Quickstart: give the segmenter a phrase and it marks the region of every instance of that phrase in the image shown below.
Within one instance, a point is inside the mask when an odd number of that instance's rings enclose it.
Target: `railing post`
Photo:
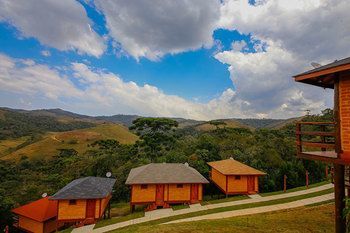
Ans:
[[[296,125],[296,130],[297,146],[297,152],[299,155],[302,151],[301,136],[301,125],[302,124],[298,123]]]
[[[326,132],[326,126],[325,125],[321,125],[321,132]],[[326,143],[326,141],[325,136],[321,136],[321,141],[322,143]],[[322,151],[326,151],[326,148],[321,148]]]
[[[307,170],[306,169],[306,174],[305,172],[306,178],[306,187],[308,190],[309,182],[309,174]]]
[[[287,184],[287,177],[288,176],[284,175],[284,188],[283,189],[285,193],[287,188],[286,182]]]

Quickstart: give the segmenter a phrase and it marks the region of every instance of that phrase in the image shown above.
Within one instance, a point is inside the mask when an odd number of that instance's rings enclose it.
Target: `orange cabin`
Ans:
[[[187,164],[167,163],[160,164],[153,163],[135,168],[131,170],[127,179],[126,184],[131,186],[131,194],[130,203],[132,211],[136,205],[142,205],[147,204],[148,206],[147,210],[153,210],[159,207],[164,208],[170,207],[170,204],[174,204],[178,203],[189,204],[197,203],[202,200],[203,192],[203,184],[209,183],[199,172]]]
[[[41,233],[48,233],[56,231],[57,217],[57,201],[53,201],[46,197],[30,203],[19,207],[12,210],[12,212],[18,216],[18,219],[14,226],[21,230],[26,232]]]
[[[294,76],[295,81],[326,88],[334,89],[334,122],[298,122],[296,131],[298,156],[302,158],[314,160],[319,160],[327,162],[342,164],[350,164],[350,57],[316,68],[298,75]],[[304,129],[311,125],[319,129],[312,131]],[[308,140],[311,136],[313,140]]]
[[[207,164],[211,167],[210,176],[211,181],[224,193],[227,195],[242,194],[253,194],[258,193],[258,181],[258,177],[265,174],[265,173],[248,166],[235,160],[231,158],[225,160],[210,162]]]
[[[91,224],[94,223],[105,214],[111,198],[114,184],[116,180],[111,178],[91,177],[87,177],[74,180],[56,193],[50,199],[57,201],[57,219],[58,223],[67,223],[79,225]]]

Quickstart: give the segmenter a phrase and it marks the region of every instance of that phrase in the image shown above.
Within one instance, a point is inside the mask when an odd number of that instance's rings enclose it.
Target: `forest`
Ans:
[[[259,183],[260,192],[280,191],[283,187],[283,176],[287,175],[287,187],[289,188],[305,185],[305,170],[309,171],[310,183],[321,181],[325,176],[325,164],[297,159],[295,143],[295,124],[291,123],[286,125],[279,129],[267,129],[263,128],[252,130],[245,128],[226,128],[224,122],[216,121],[209,122],[217,127],[213,130],[207,131],[198,131],[190,127],[184,128],[178,128],[178,122],[168,118],[137,118],[129,129],[140,137],[135,144],[129,145],[121,144],[113,139],[95,141],[89,145],[89,149],[85,154],[80,154],[73,149],[64,149],[58,150],[56,155],[47,159],[30,159],[24,155],[19,161],[5,160],[0,160],[0,229],[12,222],[11,208],[40,198],[43,193],[53,194],[72,180],[84,176],[104,176],[109,170],[117,180],[113,195],[113,202],[129,201],[129,189],[124,183],[131,168],[152,162],[183,163],[187,162],[208,178],[209,169],[207,162],[233,157],[235,159],[267,173],[267,175],[262,177]],[[326,109],[319,115],[304,116],[303,121],[331,121],[333,113],[331,109]],[[205,188],[204,195],[210,195],[219,192],[213,185],[209,183]],[[83,123],[80,127],[87,127]]]

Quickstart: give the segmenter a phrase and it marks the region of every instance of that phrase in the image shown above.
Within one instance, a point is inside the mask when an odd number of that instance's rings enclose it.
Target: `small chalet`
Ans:
[[[68,223],[78,225],[93,224],[104,215],[107,209],[109,210],[109,204],[112,194],[112,190],[116,180],[111,178],[91,177],[86,177],[74,180],[60,190],[49,199],[57,201],[57,223]]]
[[[152,163],[150,164],[138,167],[131,170],[127,179],[126,184],[131,186],[131,196],[130,203],[132,212],[136,204],[137,205],[142,205],[147,204],[148,206],[147,210],[153,210],[159,208],[166,208],[170,207],[170,204],[181,203],[186,203],[191,204],[200,202],[202,198],[203,189],[202,185],[209,183],[199,172],[187,164],[173,163]]]
[[[218,188],[227,195],[240,194],[253,194],[258,193],[258,177],[267,174],[263,172],[248,166],[231,158],[225,160],[210,162],[207,164],[211,167],[210,178]]]
[[[22,231],[28,232],[43,233],[50,233],[56,231],[57,209],[57,201],[53,201],[46,197],[19,207],[12,210],[13,213],[17,215],[16,221],[14,226]]]

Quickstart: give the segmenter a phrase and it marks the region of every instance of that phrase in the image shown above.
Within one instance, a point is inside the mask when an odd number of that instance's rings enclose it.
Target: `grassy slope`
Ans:
[[[8,154],[12,148],[15,148],[25,142],[29,137],[21,137],[16,139],[0,140],[0,158]]]
[[[114,231],[113,232],[127,233],[132,232],[140,232],[144,233],[151,232],[174,233],[191,232],[195,233],[222,232],[224,233],[233,232],[237,233],[264,232],[334,232],[334,204],[327,204],[313,207],[304,207],[288,210],[254,215],[237,217],[215,220],[208,220],[184,223],[153,226],[155,225],[138,225]]]
[[[31,158],[40,158],[57,154],[57,149],[67,149],[71,148],[76,150],[81,153],[85,152],[88,148],[88,145],[97,140],[104,139],[115,139],[124,144],[129,144],[133,143],[137,140],[137,136],[131,133],[126,127],[117,124],[113,124],[102,124],[92,128],[62,132],[48,133],[44,136],[42,140],[36,142],[11,153],[3,157],[3,159],[11,159],[13,158],[18,159],[22,156],[25,155]],[[0,145],[9,143],[8,140],[3,140]]]
[[[245,128],[252,129],[254,128],[247,125],[241,123],[235,120],[231,119],[226,119],[228,120],[221,120],[226,123],[225,127],[230,128]],[[198,125],[194,128],[200,131],[208,131],[215,130],[216,128],[216,126],[210,124],[206,122]],[[222,127],[224,126],[220,126],[220,128]]]

